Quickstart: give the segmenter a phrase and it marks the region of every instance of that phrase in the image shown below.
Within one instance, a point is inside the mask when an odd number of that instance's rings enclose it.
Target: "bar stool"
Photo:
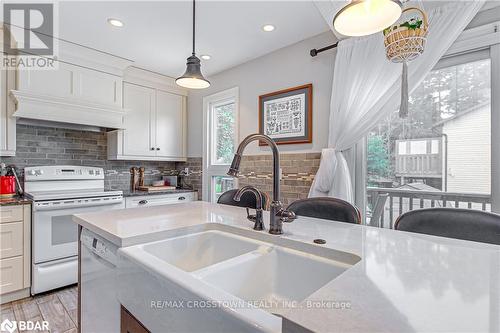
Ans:
[[[361,222],[361,215],[359,210],[353,205],[341,199],[328,197],[318,197],[316,198],[311,198],[298,200],[292,203],[288,206],[287,210],[293,212],[298,216],[305,216],[310,217],[330,220],[349,223],[360,224]]]
[[[500,215],[477,210],[454,208],[430,208],[411,211],[401,215],[397,220],[395,224],[395,229],[398,230],[445,237],[473,241],[500,245]]]

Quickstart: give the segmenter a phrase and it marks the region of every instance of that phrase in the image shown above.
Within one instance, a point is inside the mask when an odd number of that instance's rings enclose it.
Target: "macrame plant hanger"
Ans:
[[[422,4],[415,6],[407,1],[405,2],[403,11],[400,19],[391,26],[387,28],[383,31],[387,59],[394,63],[402,63],[402,70],[401,103],[399,113],[400,118],[406,118],[408,115],[409,94],[408,89],[408,63],[415,59],[424,52],[428,29],[428,18],[426,13],[424,12]]]

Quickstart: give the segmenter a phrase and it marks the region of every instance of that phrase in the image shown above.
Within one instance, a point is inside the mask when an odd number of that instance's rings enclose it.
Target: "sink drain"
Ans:
[[[326,240],[322,239],[316,239],[312,241],[316,244],[326,244]]]

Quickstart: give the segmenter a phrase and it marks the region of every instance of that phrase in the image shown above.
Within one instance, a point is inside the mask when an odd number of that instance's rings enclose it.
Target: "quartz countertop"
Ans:
[[[283,331],[346,332],[500,332],[500,246],[371,227],[304,217],[300,217],[292,223],[284,224],[284,235],[277,236],[310,243],[317,238],[326,239],[326,247],[353,253],[361,257],[361,261],[311,295],[297,306],[284,312]],[[218,223],[252,230],[252,223],[246,220],[246,211],[241,208],[202,202],[188,203],[101,212],[75,215],[74,221],[121,247],[167,238],[177,228],[208,223]],[[336,301],[350,306],[343,308],[332,308]],[[265,226],[269,225],[266,213]]]
[[[172,189],[174,190],[169,190],[153,192],[143,191],[138,190],[133,192],[129,190],[125,191],[123,191],[123,195],[124,197],[145,196],[156,195],[175,194],[186,193],[195,192],[195,190],[189,189]]]
[[[18,205],[31,204],[32,202],[31,200],[23,196],[13,196],[15,197],[5,198],[0,198],[0,206],[13,205]]]

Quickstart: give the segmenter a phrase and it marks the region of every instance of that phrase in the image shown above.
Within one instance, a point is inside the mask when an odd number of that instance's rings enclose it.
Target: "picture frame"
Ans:
[[[312,93],[313,87],[311,83],[274,92],[259,96],[259,133],[267,135],[273,139],[276,144],[303,144],[312,143],[312,110]],[[259,146],[267,145],[263,142],[259,142]]]

